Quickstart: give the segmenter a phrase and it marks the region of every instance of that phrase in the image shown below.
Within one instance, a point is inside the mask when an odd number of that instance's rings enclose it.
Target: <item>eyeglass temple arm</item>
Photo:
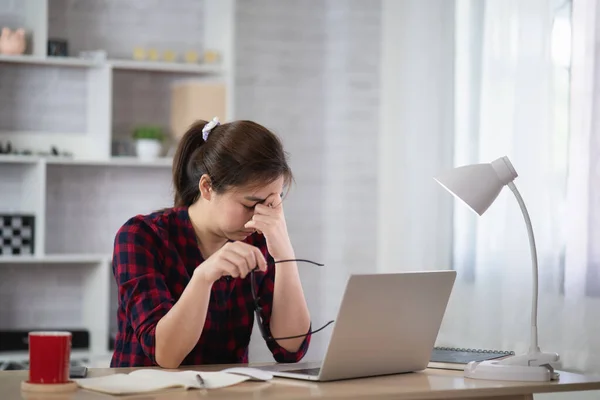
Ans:
[[[304,259],[285,259],[283,260],[275,260],[271,263],[278,264],[276,263],[295,262],[304,262],[319,266],[324,266],[324,264],[315,262],[310,260]]]
[[[279,337],[275,338],[270,336],[266,336],[267,340],[273,340],[277,341],[280,340],[284,340],[298,338],[308,336],[308,335],[316,333],[324,329],[331,324],[334,323],[334,320],[331,320],[324,325],[320,328],[316,330],[311,330],[311,327],[307,333],[298,335],[283,337]]]

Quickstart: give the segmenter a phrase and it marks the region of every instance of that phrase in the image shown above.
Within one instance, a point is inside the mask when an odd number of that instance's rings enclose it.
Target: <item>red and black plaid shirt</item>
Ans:
[[[139,215],[129,220],[121,227],[116,235],[113,258],[113,271],[118,287],[119,304],[118,313],[118,331],[111,367],[156,366],[155,351],[155,332],[157,323],[178,300],[189,281],[195,268],[203,262],[194,231],[186,208],[174,208],[144,216]],[[199,341],[183,361],[182,365],[237,363],[248,363],[248,347],[254,321],[254,309],[249,276],[244,279],[221,278],[213,284],[205,323]],[[255,272],[259,297],[263,308],[263,317],[268,330],[272,304],[276,268],[270,263],[266,272]],[[289,352],[273,341],[266,342],[277,362],[297,362],[306,354],[310,340],[308,335],[296,353]],[[266,258],[270,259],[264,237],[258,234],[253,234],[244,241],[259,248]]]

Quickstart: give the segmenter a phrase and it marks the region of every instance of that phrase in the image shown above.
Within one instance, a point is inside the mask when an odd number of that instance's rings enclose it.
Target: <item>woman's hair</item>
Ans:
[[[210,132],[206,140],[203,139],[203,129],[207,121],[198,121],[191,126],[180,141],[173,161],[174,207],[190,206],[200,197],[199,182],[202,175],[207,174],[210,178],[212,189],[220,194],[232,188],[254,185],[258,186],[268,184],[282,176],[284,177],[284,185],[288,186],[293,179],[290,167],[287,162],[287,156],[278,137],[263,126],[251,121],[240,120],[215,126]]]

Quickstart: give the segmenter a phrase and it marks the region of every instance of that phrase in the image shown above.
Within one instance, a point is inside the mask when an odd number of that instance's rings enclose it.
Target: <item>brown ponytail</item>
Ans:
[[[175,207],[188,206],[195,202],[199,194],[198,184],[194,189],[190,184],[192,178],[190,173],[189,166],[191,160],[194,153],[198,151],[204,143],[202,132],[203,127],[208,122],[204,121],[198,121],[189,128],[179,143],[173,162],[173,183],[175,191],[174,202]]]
[[[237,121],[216,126],[211,131],[206,141],[203,140],[202,130],[207,121],[198,121],[189,128],[179,143],[173,162],[173,183],[175,191],[174,202],[175,207],[191,206],[200,197],[199,182],[202,175],[207,174],[211,180],[212,189],[217,193],[221,193],[232,188],[253,184],[267,184],[283,176],[285,185],[289,185],[293,178],[283,147],[278,137],[264,127],[252,121]]]

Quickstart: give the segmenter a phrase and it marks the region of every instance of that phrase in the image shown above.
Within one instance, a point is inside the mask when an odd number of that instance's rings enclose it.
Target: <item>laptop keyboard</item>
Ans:
[[[320,372],[320,368],[307,368],[309,369],[304,369],[286,370],[285,372],[293,373],[298,374],[309,375],[314,376],[318,376]]]

